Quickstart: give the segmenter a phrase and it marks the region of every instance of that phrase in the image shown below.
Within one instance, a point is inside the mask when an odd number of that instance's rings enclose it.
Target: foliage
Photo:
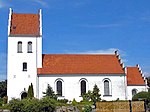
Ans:
[[[57,101],[60,103],[62,103],[66,104],[68,101],[68,99],[58,99]]]
[[[41,101],[40,99],[40,103],[38,104],[40,104],[39,109],[40,111],[38,112],[54,112],[56,103],[56,100],[50,98],[50,97],[47,97],[43,98]]]
[[[29,84],[27,96],[29,98],[33,98],[34,96],[34,92],[32,82],[30,86]]]
[[[135,101],[140,100],[145,100],[150,98],[148,97],[150,97],[148,92],[143,92],[145,91],[141,92],[140,92],[133,96],[132,99],[133,100]]]
[[[150,88],[150,77],[147,77],[147,84]]]
[[[82,96],[83,100],[84,102],[84,100],[87,101],[92,101],[94,103],[98,101],[101,101],[101,97],[100,99],[101,94],[99,94],[100,91],[96,84],[95,83],[93,90],[94,91],[88,91],[88,93],[86,93]]]
[[[0,106],[2,106],[3,102],[3,100],[4,99],[0,98]]]
[[[92,107],[89,105],[85,105],[87,106],[84,106],[83,112],[91,112],[92,111]]]
[[[96,84],[95,83],[93,90],[91,100],[94,102],[101,101],[100,95],[101,96],[99,93],[100,91]]]
[[[11,112],[22,112],[23,106],[23,102],[20,101],[20,99],[12,99],[9,103],[9,108]]]
[[[7,96],[7,80],[3,81],[1,81],[0,84],[0,98],[4,98],[2,97]]]
[[[51,86],[48,84],[47,87],[46,92],[44,92],[42,93],[46,95],[43,97],[45,97],[49,96],[50,98],[57,99],[57,96],[54,92]]]
[[[7,104],[8,98],[9,97],[5,96],[3,98],[3,104]]]
[[[149,102],[147,107],[150,108],[150,104]]]
[[[11,112],[54,112],[55,110],[56,101],[55,100],[50,98],[51,97],[46,97],[40,100],[33,98],[32,99],[30,98],[21,100],[19,99],[13,99],[9,102],[8,106]]]
[[[72,102],[73,107],[74,106],[78,104],[78,103],[75,99],[75,97]]]

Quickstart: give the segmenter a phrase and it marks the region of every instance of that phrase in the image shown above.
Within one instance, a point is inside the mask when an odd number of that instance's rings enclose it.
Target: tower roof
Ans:
[[[18,34],[18,36],[22,35],[29,36],[39,36],[40,34],[40,18],[39,14],[24,14],[16,13],[12,13],[11,17],[10,26],[10,35],[17,36]]]

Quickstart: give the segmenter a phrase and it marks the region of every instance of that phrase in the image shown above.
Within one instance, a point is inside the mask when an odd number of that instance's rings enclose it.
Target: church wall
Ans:
[[[132,90],[135,89],[137,90],[137,93],[144,91],[148,91],[147,90],[146,86],[141,86],[143,85],[139,86],[141,85],[138,86],[134,85],[136,86],[132,85],[134,86],[127,86],[127,94],[128,100],[132,100]]]
[[[37,69],[36,52],[37,51],[36,44],[36,37],[9,37],[8,40],[8,65],[7,69],[8,89],[8,94],[7,92],[8,99],[9,101],[12,97],[17,98],[21,98],[21,92],[26,91],[27,91],[30,84],[32,83],[34,88],[35,98],[36,96],[36,85]],[[32,43],[32,49],[33,53],[27,53],[27,44],[30,40]],[[22,41],[22,53],[17,53],[17,47],[18,41]],[[27,71],[23,71],[23,62],[27,62]]]
[[[99,75],[93,75],[89,74],[85,75],[81,74],[82,75],[72,75],[74,74],[66,75],[54,75],[50,74],[52,75],[39,75],[39,88],[38,92],[39,94],[39,98],[42,98],[43,96],[43,92],[45,92],[48,84],[52,87],[55,92],[56,92],[56,81],[60,79],[61,80],[62,80],[63,89],[62,96],[64,97],[59,97],[61,100],[61,98],[63,99],[65,98],[72,101],[74,97],[77,101],[83,100],[82,99],[80,91],[80,82],[83,78],[84,81],[85,79],[87,83],[86,88],[87,88],[86,93],[89,90],[93,90],[94,85],[96,84],[100,90],[101,98],[101,99],[106,100],[116,100],[118,97],[121,100],[125,100],[126,96],[126,86],[125,76],[123,75],[107,75],[103,74]],[[103,96],[104,94],[104,79],[109,79],[110,81],[110,96]]]

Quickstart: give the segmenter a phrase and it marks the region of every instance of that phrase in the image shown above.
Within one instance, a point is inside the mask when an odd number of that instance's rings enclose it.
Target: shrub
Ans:
[[[91,112],[92,111],[92,107],[89,105],[85,105],[87,106],[84,106],[83,112]]]
[[[136,101],[139,100],[144,100],[148,99],[149,95],[148,96],[148,92],[141,92],[137,93],[137,94],[133,96],[132,100]]]
[[[82,94],[83,101],[93,101],[91,102],[95,103],[99,101],[101,101],[100,95],[101,97],[100,91],[96,84],[95,84],[93,88],[93,91],[89,91],[83,95]]]
[[[7,104],[8,98],[9,97],[5,96],[3,98],[3,104]]]
[[[54,99],[57,99],[57,96],[54,92],[51,86],[48,84],[47,87],[46,92],[44,92],[42,93],[46,95],[43,97],[47,97],[47,96]]]
[[[72,105],[74,106],[78,104],[78,102],[74,99],[73,98]]]
[[[41,98],[39,105],[40,103],[39,108],[40,111],[38,112],[54,112],[55,110],[56,100],[49,98],[51,97],[46,97],[42,99]]]
[[[0,106],[2,106],[3,102],[3,100],[4,99],[0,98]]]
[[[55,110],[56,100],[50,98],[50,97],[46,97],[40,100],[33,98],[32,99],[30,98],[21,100],[19,99],[14,99],[9,102],[8,107],[9,108],[11,112],[54,112]]]
[[[62,103],[66,104],[68,101],[68,99],[58,99],[57,101],[60,103]]]
[[[32,82],[30,86],[29,84],[27,97],[29,98],[33,98],[34,96],[33,83],[32,85]]]
[[[11,112],[24,112],[22,111],[23,109],[23,103],[19,100],[21,99],[12,99],[9,103],[9,108]]]

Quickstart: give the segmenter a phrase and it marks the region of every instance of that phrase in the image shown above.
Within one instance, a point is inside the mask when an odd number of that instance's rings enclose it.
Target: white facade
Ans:
[[[130,86],[132,85],[129,86],[128,84],[127,89],[127,94],[128,100],[132,100],[133,94],[134,96],[133,92],[135,89],[136,93],[138,93],[143,91],[147,91],[147,86],[142,85],[136,86],[138,85],[133,86],[135,85]]]
[[[62,97],[58,97],[67,99],[71,101],[75,98],[78,101],[82,100],[81,93],[81,81],[84,80],[86,81],[86,92],[88,92],[88,90],[93,90],[94,85],[96,84],[100,90],[101,98],[101,99],[106,100],[116,100],[118,97],[121,101],[122,100],[128,99],[126,97],[126,80],[125,75],[105,75],[101,74],[97,75],[93,74],[94,75],[90,74],[84,75],[83,74],[73,75],[74,74],[66,75],[55,75],[49,74],[51,75],[39,75],[39,98],[42,98],[43,96],[43,94],[41,93],[45,92],[48,84],[52,87],[55,92],[56,92],[56,83],[58,80],[62,81]],[[109,82],[109,88],[110,94],[106,96],[104,94],[104,80],[108,80]]]
[[[10,28],[11,16],[12,12],[10,8],[9,24],[8,29],[8,48],[7,67],[7,89],[8,87],[7,92],[8,100],[10,100],[12,98],[21,98],[21,95],[22,93],[27,91],[29,86],[32,82],[34,89],[34,94],[36,98],[37,96],[37,68],[43,67],[42,66],[42,38],[41,36],[37,37],[29,36],[24,36],[18,35],[16,36],[10,35]],[[28,42],[32,43],[30,48],[32,52],[29,53],[28,50]],[[27,69],[25,70],[23,70],[23,63],[26,63]],[[20,46],[21,52],[18,52],[19,44],[20,41],[21,43],[21,48]],[[41,32],[42,34],[42,29]]]

